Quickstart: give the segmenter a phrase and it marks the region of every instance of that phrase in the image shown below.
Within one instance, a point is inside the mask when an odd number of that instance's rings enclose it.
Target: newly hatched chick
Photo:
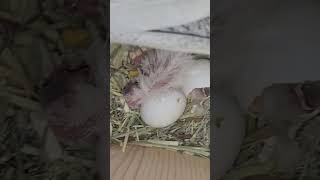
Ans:
[[[147,52],[141,63],[141,67],[139,69],[140,75],[126,86],[124,90],[124,94],[126,101],[131,108],[141,108],[140,110],[142,119],[150,126],[158,128],[167,126],[176,121],[183,113],[186,106],[186,97],[193,89],[197,88],[210,87],[210,63],[206,60],[194,60],[192,56],[188,54],[159,50],[154,50]]]
[[[131,81],[127,85],[124,89],[124,95],[129,107],[134,108],[140,108],[143,98],[153,90],[157,89],[158,90],[165,89],[178,85],[176,80],[178,73],[182,71],[183,65],[188,66],[193,61],[192,56],[185,54],[159,50],[149,50],[145,55],[141,61],[139,72],[139,76]]]

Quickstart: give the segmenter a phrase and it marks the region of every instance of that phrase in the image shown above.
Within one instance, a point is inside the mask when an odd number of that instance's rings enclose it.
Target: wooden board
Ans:
[[[155,148],[149,148],[137,146],[131,146],[127,147],[126,152],[122,152],[120,146],[111,146],[110,157],[110,179],[115,180],[210,180],[210,160],[204,158],[188,155],[166,150]]]

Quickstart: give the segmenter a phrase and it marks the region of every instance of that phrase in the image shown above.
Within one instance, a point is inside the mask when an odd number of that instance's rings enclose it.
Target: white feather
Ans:
[[[138,87],[133,87],[130,91],[126,96],[126,100],[130,107],[138,107],[141,103],[144,97],[148,96],[152,92],[155,90],[165,90],[171,88],[178,89],[182,91],[187,96],[193,89],[198,88],[210,87],[210,62],[206,60],[198,61],[194,60],[192,55],[185,53],[179,53],[171,51],[159,50],[154,50],[156,51],[151,51],[146,54],[142,62],[140,69],[140,74],[137,79]]]
[[[138,81],[141,89],[147,92],[152,91],[150,90],[154,89],[173,87],[177,87],[181,86],[181,83],[177,81],[178,74],[183,71],[186,67],[190,67],[194,61],[191,55],[184,53],[180,53],[169,51],[158,50],[154,51],[148,53],[142,63],[141,71],[144,73],[139,76]]]

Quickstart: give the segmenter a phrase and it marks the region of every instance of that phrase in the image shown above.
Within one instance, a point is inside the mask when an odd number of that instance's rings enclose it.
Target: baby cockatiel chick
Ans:
[[[140,111],[142,119],[150,126],[159,128],[167,126],[176,121],[183,113],[186,106],[186,98],[191,91],[196,88],[210,87],[210,63],[206,60],[194,60],[192,56],[188,54],[159,50],[155,50],[147,52],[141,63],[141,67],[139,68],[140,74],[135,80],[131,82],[125,87],[124,92],[125,98],[130,108],[141,108]]]
[[[53,72],[50,76],[48,82],[41,91],[44,106],[49,118],[49,125],[53,130],[55,134],[59,139],[59,140],[67,143],[70,142],[79,142],[94,143],[96,134],[97,122],[104,111],[103,112],[104,105],[101,100],[101,92],[94,84],[90,82],[90,71],[89,67],[86,67],[74,70],[70,70],[66,67],[61,66],[61,67]]]
[[[142,102],[142,100],[147,94],[153,90],[158,90],[172,88],[180,89],[187,96],[193,89],[197,88],[210,87],[210,62],[207,60],[194,60],[192,56],[188,54],[184,53],[178,53],[170,51],[156,50],[149,50],[141,60],[139,69],[140,75],[136,78],[129,82],[124,89],[124,95],[129,107],[134,108],[139,108]]]

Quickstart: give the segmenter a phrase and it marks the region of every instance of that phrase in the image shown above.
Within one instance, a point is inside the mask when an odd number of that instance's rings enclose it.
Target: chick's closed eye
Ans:
[[[124,95],[128,95],[133,92],[131,91],[135,88],[138,88],[138,82],[137,81],[134,81],[130,82],[124,87],[122,92],[123,92]]]

